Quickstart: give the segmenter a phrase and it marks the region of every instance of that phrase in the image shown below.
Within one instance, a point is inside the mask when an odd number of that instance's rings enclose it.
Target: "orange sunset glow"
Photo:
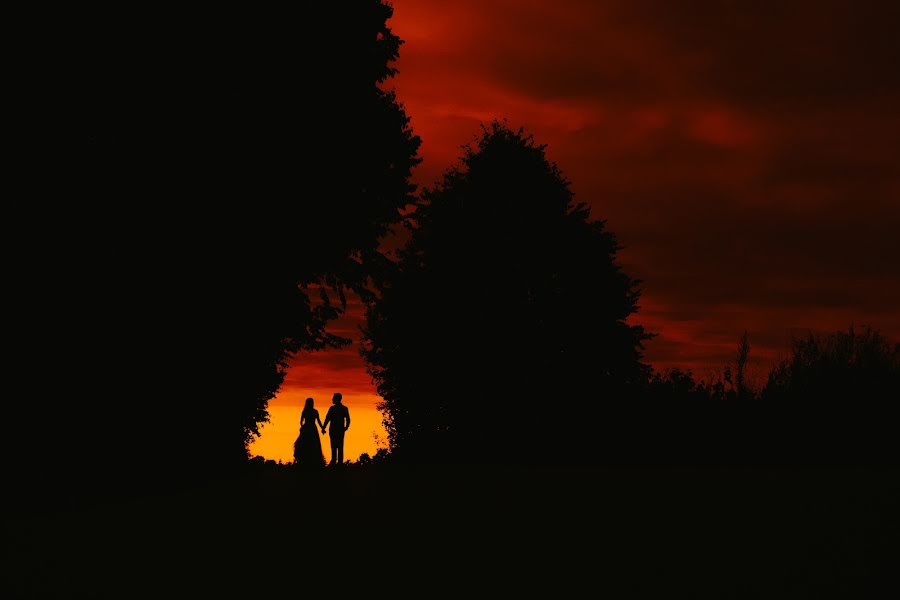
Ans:
[[[326,390],[288,390],[281,391],[277,399],[269,403],[270,423],[262,425],[261,435],[249,447],[252,455],[283,462],[293,462],[293,444],[297,436],[303,403],[307,397],[313,397],[323,421],[332,395]],[[351,425],[345,436],[345,459],[350,460],[357,460],[361,453],[374,454],[379,447],[386,447],[386,434],[382,422],[382,414],[374,407],[380,399],[372,394],[359,396],[344,396],[343,403],[350,409]],[[322,448],[327,461],[331,458],[328,434],[321,435]]]
[[[261,435],[249,445],[250,454],[282,462],[293,462],[293,444],[298,435],[300,416],[305,398],[312,397],[322,420],[324,420],[334,392],[343,394],[343,403],[350,409],[351,425],[345,436],[345,459],[356,461],[361,453],[373,455],[378,449],[387,445],[387,435],[382,422],[382,414],[375,408],[380,401],[362,358],[358,352],[360,332],[358,327],[363,317],[363,308],[359,301],[350,297],[345,315],[332,324],[331,331],[354,341],[346,348],[315,353],[303,353],[295,359],[276,398],[269,402],[270,421],[261,426]],[[326,460],[330,460],[329,436],[325,434],[320,437]]]

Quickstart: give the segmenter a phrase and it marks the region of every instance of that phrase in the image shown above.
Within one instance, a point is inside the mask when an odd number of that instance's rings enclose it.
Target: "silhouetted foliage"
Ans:
[[[720,380],[708,383],[704,380],[697,381],[690,370],[671,369],[662,373],[658,372],[654,373],[648,385],[646,396],[649,399],[662,402],[683,403],[706,401],[720,401],[726,399],[726,389],[724,383]]]
[[[896,390],[900,390],[900,344],[891,344],[881,333],[866,327],[861,333],[852,327],[846,332],[838,332],[827,335],[810,334],[806,337],[793,340],[790,356],[776,365],[771,372],[762,393],[762,398],[769,402],[805,402],[812,403],[839,402],[845,404],[849,411],[867,403],[885,404],[894,402]]]
[[[806,337],[794,340],[788,357],[774,366],[761,393],[761,404],[768,420],[776,422],[775,427],[763,424],[759,429],[768,433],[773,430],[780,433],[773,444],[781,449],[781,459],[786,462],[800,460],[822,464],[847,463],[857,464],[894,463],[900,462],[900,440],[896,435],[896,424],[900,415],[900,406],[896,401],[896,390],[900,388],[900,345],[889,341],[877,331],[866,327],[861,333],[851,326],[847,331],[827,334],[810,334]]]
[[[57,149],[43,176],[53,187],[35,202],[44,207],[44,240],[59,251],[52,262],[34,264],[55,328],[42,340],[65,357],[46,369],[32,406],[48,409],[41,419],[58,423],[46,445],[53,456],[78,454],[83,465],[127,458],[137,464],[168,464],[179,454],[210,465],[244,458],[246,442],[267,417],[266,404],[282,383],[286,362],[294,353],[338,346],[349,341],[329,333],[325,324],[341,312],[347,291],[364,293],[366,282],[380,271],[379,239],[398,221],[414,190],[408,179],[420,144],[393,92],[385,88],[401,43],[386,24],[393,8],[379,0],[359,0],[347,3],[315,3],[282,10],[218,7],[214,10],[132,15],[119,12],[72,25],[79,33],[59,59],[67,67],[65,124],[47,144]]]
[[[614,260],[619,246],[602,221],[591,220],[587,205],[574,203],[568,182],[531,137],[495,121],[463,156],[461,168],[450,169],[436,189],[426,191],[410,221],[411,238],[401,253],[396,272],[383,286],[368,311],[366,356],[381,396],[393,454],[430,460],[475,456],[489,460],[533,449],[543,458],[555,454],[564,443],[571,451],[591,427],[592,405],[620,401],[632,386],[644,385],[650,370],[641,361],[641,342],[648,337],[641,328],[624,321],[637,310],[638,283],[626,275]]]
[[[353,464],[358,467],[363,467],[384,466],[390,464],[391,455],[387,448],[379,448],[374,455],[370,455],[367,453],[362,453],[359,457],[357,461]]]
[[[750,399],[752,392],[747,381],[747,364],[751,346],[750,345],[748,333],[745,331],[740,339],[736,359],[736,367],[735,392],[737,399],[742,400]]]
[[[696,381],[690,372],[675,370],[653,374],[645,392],[632,403],[616,405],[598,421],[595,439],[600,462],[644,464],[660,463],[679,464],[882,464],[900,461],[900,443],[893,432],[900,410],[890,393],[900,385],[900,350],[878,333],[868,329],[861,333],[852,330],[825,335],[813,334],[793,342],[789,357],[774,366],[761,393],[756,393],[744,376],[750,344],[746,333],[739,339],[734,378],[727,366],[723,378],[710,382]]]

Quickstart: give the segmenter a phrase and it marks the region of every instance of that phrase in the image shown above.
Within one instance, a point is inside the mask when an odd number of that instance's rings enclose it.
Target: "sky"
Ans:
[[[900,72],[900,3],[867,1],[651,0],[394,0],[393,30],[404,40],[394,86],[423,142],[415,182],[428,187],[459,158],[461,146],[472,141],[482,124],[498,117],[533,134],[569,179],[577,201],[589,203],[595,218],[604,219],[623,245],[620,260],[629,274],[643,281],[640,312],[632,319],[659,335],[647,344],[646,357],[656,369],[691,368],[701,379],[716,375],[734,358],[738,337],[747,330],[752,347],[750,360],[757,380],[786,352],[792,335],[870,325],[900,340]],[[347,389],[359,407],[372,407],[378,399],[354,346],[343,351],[299,357],[273,407],[293,404],[293,394],[321,388],[320,406],[327,404],[332,388]],[[341,324],[353,331],[353,318]]]

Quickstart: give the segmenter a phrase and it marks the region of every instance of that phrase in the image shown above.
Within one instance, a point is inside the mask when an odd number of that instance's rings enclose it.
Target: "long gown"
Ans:
[[[314,409],[309,410],[305,409],[302,414],[300,431],[294,445],[294,457],[297,464],[307,466],[323,466],[325,461],[318,429],[316,425],[319,419],[318,411]]]

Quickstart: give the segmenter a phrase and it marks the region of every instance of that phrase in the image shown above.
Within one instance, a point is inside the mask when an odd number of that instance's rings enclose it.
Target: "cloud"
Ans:
[[[797,328],[836,328],[866,321],[900,338],[896,307],[900,300],[900,190],[900,48],[895,33],[900,27],[900,8],[884,2],[794,1],[779,3],[700,0],[692,2],[563,0],[555,2],[396,0],[393,29],[409,43],[403,45],[396,88],[425,144],[417,179],[426,186],[459,157],[459,146],[470,141],[481,123],[498,116],[533,132],[571,181],[578,200],[588,202],[627,247],[620,255],[632,274],[644,280],[644,313],[639,317],[662,334],[647,347],[653,362],[711,369],[730,357],[729,346],[745,328],[753,329],[758,354],[772,358],[786,346],[787,333]]]
[[[648,356],[657,368],[689,367],[705,378],[733,360],[739,334],[750,331],[753,365],[762,374],[786,349],[791,335],[868,323],[900,339],[900,158],[900,4],[868,1],[796,0],[775,3],[752,0],[636,0],[539,2],[535,0],[395,0],[394,30],[404,39],[395,87],[423,141],[424,162],[415,173],[419,184],[432,185],[488,120],[504,117],[534,133],[573,184],[577,200],[591,204],[595,217],[605,219],[626,249],[620,255],[629,273],[644,280],[642,310],[634,320],[661,334],[648,344]],[[299,355],[285,382],[285,393],[330,394],[332,390],[369,398],[375,393],[356,344],[344,350]],[[337,323],[337,332],[357,339],[363,307],[351,300],[349,316]]]

